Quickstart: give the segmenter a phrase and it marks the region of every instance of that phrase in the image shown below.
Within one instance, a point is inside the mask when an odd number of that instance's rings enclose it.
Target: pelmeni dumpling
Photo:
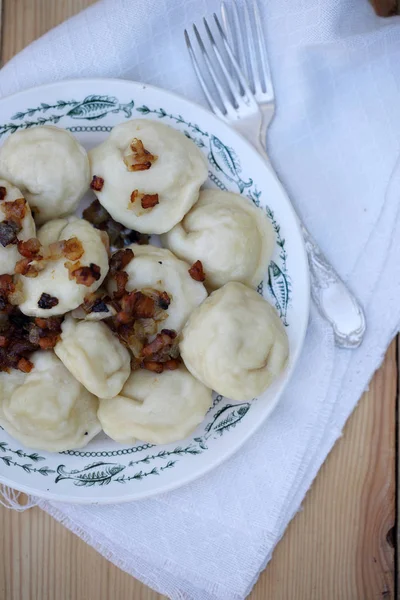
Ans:
[[[207,293],[203,284],[191,278],[188,272],[189,265],[174,256],[169,250],[149,245],[139,245],[133,244],[129,246],[133,251],[134,257],[124,269],[127,273],[129,278],[126,287],[127,291],[141,290],[145,288],[155,289],[161,292],[166,291],[170,297],[171,301],[168,310],[168,318],[161,323],[161,327],[179,332],[194,309],[206,299]],[[112,281],[109,288],[110,294],[115,289]]]
[[[289,352],[287,335],[281,322],[273,307],[254,290],[240,283],[232,282],[213,292],[207,300],[192,313],[182,332],[182,339],[180,345],[181,354],[185,364],[193,376],[218,393],[238,402],[248,400],[263,393],[266,389],[285,367]]]
[[[36,228],[29,205],[25,200],[20,190],[12,185],[7,181],[0,179],[0,275],[14,273],[16,262],[22,258],[18,251],[17,242],[19,240],[25,241],[36,236]],[[16,216],[16,220],[12,219]]]
[[[164,233],[178,223],[197,200],[200,187],[207,178],[207,162],[205,157],[192,141],[182,133],[164,124],[150,120],[137,119],[125,122],[115,126],[106,141],[89,152],[92,176],[100,179],[100,184],[93,186],[100,202],[116,221],[134,230],[145,233]]]
[[[51,126],[40,126],[16,132],[7,139],[0,150],[0,175],[21,189],[34,212],[37,223],[41,224],[51,219],[60,217],[73,213],[76,209],[80,200],[89,187],[90,181],[90,171],[87,153],[70,132],[63,129]]]
[[[47,260],[43,262],[44,268],[34,277],[18,276],[23,300],[19,305],[20,311],[29,316],[46,317],[63,314],[76,308],[81,304],[86,296],[100,287],[108,271],[108,254],[102,239],[101,233],[85,220],[74,217],[49,222],[39,230],[38,237],[41,243],[46,246],[51,243],[77,238],[82,245],[83,253],[78,260],[69,260],[64,256],[55,260]],[[87,269],[87,273],[80,270],[70,276],[70,269]],[[86,284],[78,282],[86,279]],[[81,273],[87,277],[78,277]]]
[[[100,401],[98,416],[105,433],[117,442],[132,444],[138,439],[147,443],[160,444],[165,444],[184,439],[201,423],[212,401],[212,391],[194,378],[182,364],[176,371],[165,371],[161,374],[157,374],[143,370],[133,371],[121,392],[116,398]]]
[[[255,288],[264,277],[274,249],[275,235],[272,226],[265,213],[246,198],[233,193],[216,190],[205,190],[200,193],[199,200],[185,216],[182,221],[162,237],[163,244],[180,258],[185,260],[191,264],[198,260],[202,262],[206,277],[205,285],[210,290],[216,289],[231,281],[238,281]]]
[[[28,447],[54,452],[63,451],[83,447],[102,430],[97,417],[98,399],[87,391],[69,372],[58,358],[51,351],[40,351],[33,354],[30,358],[34,365],[33,370],[28,374],[18,371],[0,372],[0,423],[9,434]]]
[[[105,324],[101,322],[81,320],[77,321],[69,316],[63,321],[61,338],[54,349],[55,353],[75,378],[91,393],[102,398],[112,398],[119,393],[130,374],[130,355],[128,351],[119,341]]]

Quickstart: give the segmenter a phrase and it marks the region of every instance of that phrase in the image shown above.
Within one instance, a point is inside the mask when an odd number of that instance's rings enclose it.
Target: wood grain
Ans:
[[[305,500],[303,509],[290,524],[273,557],[250,596],[251,600],[379,600],[395,599],[393,529],[395,518],[395,467],[397,372],[396,347],[393,343],[381,368],[347,424],[343,435],[323,466]],[[0,600],[160,600],[164,597],[154,592],[114,566],[38,508],[20,514],[0,507]],[[3,62],[53,26],[92,3],[88,0],[3,0],[2,40],[1,45]]]

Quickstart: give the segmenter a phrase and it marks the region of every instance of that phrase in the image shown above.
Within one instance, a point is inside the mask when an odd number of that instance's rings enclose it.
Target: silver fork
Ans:
[[[193,30],[203,61],[203,69],[201,68],[187,30],[184,32],[186,43],[194,69],[210,106],[214,113],[246,137],[262,156],[269,162],[266,150],[266,132],[274,113],[274,97],[260,16],[256,2],[253,0],[253,9],[252,14],[246,1],[244,5],[244,19],[240,19],[236,4],[232,1],[232,13],[230,18],[225,4],[220,5],[224,29],[214,12],[215,34],[211,29],[207,20],[203,21],[210,50],[207,49],[197,27],[193,23]],[[330,264],[300,219],[299,223],[304,239],[310,269],[312,297],[321,314],[332,325],[336,345],[343,348],[356,348],[361,344],[366,328],[365,316],[362,308],[356,299]],[[223,77],[218,74],[213,63],[215,58]],[[251,27],[251,13],[255,29]],[[245,49],[245,39],[247,43],[247,53]]]

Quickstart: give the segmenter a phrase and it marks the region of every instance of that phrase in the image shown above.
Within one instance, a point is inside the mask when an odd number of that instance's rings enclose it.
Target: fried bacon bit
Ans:
[[[158,304],[161,309],[166,310],[168,309],[171,301],[171,299],[167,292],[163,291],[164,292],[159,293]]]
[[[78,238],[74,237],[67,240],[63,240],[49,244],[45,257],[48,260],[58,260],[63,257],[71,261],[75,261],[82,257],[84,253],[84,249],[82,244]]]
[[[124,295],[121,300],[121,305],[122,311],[132,316],[136,319],[143,318],[150,318],[154,317],[155,309],[155,303],[153,299],[139,291],[137,292],[129,292]]]
[[[88,266],[81,266],[79,262],[74,264],[70,262],[63,263],[69,272],[69,280],[76,279],[77,284],[84,285],[88,287],[92,286],[95,282],[99,280],[101,276],[101,270],[99,266],[93,263]]]
[[[52,296],[46,293],[42,293],[37,303],[39,308],[44,309],[50,309],[58,305],[59,301],[56,297],[52,297]]]
[[[176,336],[176,332],[173,332],[169,330],[163,329],[161,333],[157,334],[154,340],[148,344],[144,346],[143,351],[143,357],[149,357],[167,348],[171,347]]]
[[[95,227],[108,235],[110,245],[117,248],[122,248],[127,245],[133,243],[144,244],[148,244],[149,240],[149,236],[124,227],[123,225],[113,220],[109,213],[104,208],[96,198],[88,208],[83,211],[83,218],[92,223]]]
[[[26,241],[18,241],[18,252],[24,257],[28,259],[37,259],[41,250],[41,246],[40,241],[36,238],[31,238]]]
[[[114,291],[113,296],[114,299],[120,299],[126,292],[126,285],[128,281],[129,277],[127,273],[124,271],[120,271],[115,274],[114,277],[117,287],[116,291]]]
[[[96,191],[101,191],[104,185],[104,179],[101,177],[94,175],[90,184],[91,189],[92,189]]]
[[[33,367],[34,366],[32,362],[27,359],[23,357],[18,361],[17,365],[18,369],[22,372],[26,373],[30,373]]]
[[[61,325],[64,317],[52,317],[45,319],[28,317],[24,315],[17,309],[13,308],[6,321],[0,324],[0,371],[9,371],[9,369],[18,369],[24,372],[30,372],[33,366],[28,356],[37,349],[49,349],[54,347],[59,339],[61,334]]]
[[[34,323],[41,329],[47,329],[50,331],[60,333],[61,331],[61,325],[63,320],[63,316],[52,316],[46,318],[40,317],[34,318]]]
[[[5,274],[0,276],[0,313],[4,313],[8,314],[13,308],[11,304],[11,300],[12,296],[15,292],[16,288],[11,275]]]
[[[143,144],[141,140],[134,138],[131,143],[130,146],[132,153],[127,155],[123,158],[125,164],[129,171],[139,171],[148,170],[157,159],[158,157],[152,154],[147,150],[145,149]]]
[[[26,214],[26,208],[27,204],[24,198],[20,198],[13,201],[2,203],[2,209],[5,215],[6,219],[13,221],[21,227],[21,223],[24,218]]]
[[[18,243],[17,234],[21,229],[15,221],[10,221],[6,220],[0,223],[0,243],[3,247],[7,247],[9,245],[14,245]]]
[[[157,193],[155,194],[146,194],[142,197],[141,201],[141,205],[143,209],[148,209],[152,208],[158,204],[159,202],[159,198]]]
[[[124,269],[131,261],[134,257],[134,252],[129,248],[119,250],[112,255],[110,261],[110,273],[113,274]]]
[[[191,277],[196,281],[203,282],[205,279],[205,274],[203,268],[202,262],[199,260],[192,265],[188,271]]]
[[[6,187],[2,186],[0,186],[0,201],[5,199],[6,195],[7,195],[7,191]]]
[[[133,204],[138,199],[139,195],[139,190],[135,189],[131,194],[130,198],[130,202]]]
[[[170,359],[163,363],[164,368],[168,370],[174,370],[178,369],[181,363],[182,362],[178,359]]]
[[[5,274],[4,275],[0,275],[0,293],[5,293],[3,294],[7,295],[14,292],[15,290],[15,284],[13,283],[13,279],[11,275]]]
[[[28,258],[25,258],[18,261],[15,266],[15,273],[26,277],[33,278],[37,277],[38,273],[44,269],[46,265],[42,261],[32,260]]]
[[[149,209],[155,207],[159,202],[159,198],[158,194],[147,194],[139,192],[136,188],[131,194],[130,201],[133,205],[140,197],[142,209]]]
[[[140,365],[140,367],[146,370],[157,373],[159,374],[163,372],[164,368],[164,367],[163,363],[161,363],[154,361],[143,361]]]
[[[59,333],[53,332],[49,332],[45,337],[41,337],[38,342],[39,346],[42,350],[45,350],[54,348],[58,341],[60,337]]]

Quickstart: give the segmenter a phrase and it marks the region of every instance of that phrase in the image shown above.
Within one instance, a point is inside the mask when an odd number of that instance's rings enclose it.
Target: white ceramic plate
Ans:
[[[276,405],[293,371],[302,347],[309,315],[309,282],[307,261],[302,238],[294,212],[286,195],[276,177],[255,150],[240,136],[206,110],[166,91],[130,81],[96,79],[65,81],[32,89],[4,99],[0,103],[0,142],[18,130],[48,124],[69,129],[87,149],[102,142],[114,125],[131,118],[141,118],[158,120],[182,131],[195,142],[209,159],[209,186],[244,194],[265,211],[273,224],[277,238],[275,254],[259,290],[277,309],[286,328],[290,344],[290,362],[284,373],[263,395],[250,402],[234,404],[224,397],[214,395],[214,402],[204,421],[192,436],[178,443],[162,446],[139,444],[131,447],[118,444],[101,434],[84,449],[53,454],[27,449],[0,428],[0,481],[19,490],[49,499],[81,503],[113,503],[143,498],[181,486],[208,472],[237,451],[270,414]]]

